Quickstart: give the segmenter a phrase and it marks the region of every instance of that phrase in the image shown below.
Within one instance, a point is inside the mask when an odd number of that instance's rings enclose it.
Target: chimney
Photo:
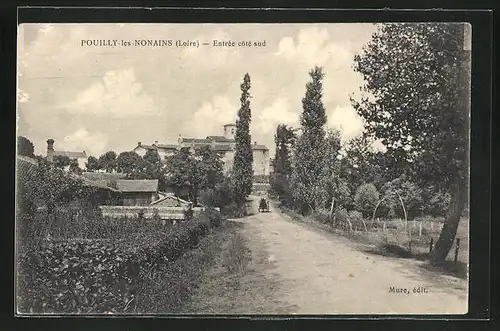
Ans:
[[[141,142],[139,140],[138,145],[139,146],[141,146]]]
[[[52,139],[48,139],[47,142],[47,161],[52,162],[53,162],[54,152],[54,140]]]
[[[257,144],[256,140],[255,142],[254,140],[254,146],[258,145]]]
[[[157,145],[158,143],[157,139],[154,143],[154,145]]]

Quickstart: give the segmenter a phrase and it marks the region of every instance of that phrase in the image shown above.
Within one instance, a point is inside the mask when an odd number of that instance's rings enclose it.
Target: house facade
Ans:
[[[66,156],[71,160],[75,159],[78,163],[79,168],[83,170],[86,170],[86,164],[88,157],[85,151],[77,152],[79,151],[58,151],[54,150],[54,140],[52,139],[48,139],[47,142],[47,147],[46,158],[49,162],[53,162],[55,156]]]
[[[117,188],[121,193],[122,201],[121,205],[126,206],[143,206],[148,205],[155,201],[159,199],[158,184],[158,180],[136,180],[120,179],[115,181]]]
[[[232,168],[236,144],[235,138],[236,130],[236,124],[231,123],[223,126],[222,135],[209,136],[205,138],[190,138],[179,136],[176,144],[159,144],[156,142],[151,145],[146,145],[140,143],[132,150],[142,156],[146,153],[148,149],[152,149],[157,150],[162,160],[166,159],[182,148],[189,148],[194,151],[207,145],[219,154],[224,163],[224,171],[227,175]],[[252,142],[254,176],[269,176],[270,172],[270,160],[269,149],[264,145]]]

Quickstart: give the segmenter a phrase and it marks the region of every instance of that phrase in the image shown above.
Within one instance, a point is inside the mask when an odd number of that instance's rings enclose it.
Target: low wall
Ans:
[[[184,211],[187,209],[183,207],[167,207],[145,206],[100,206],[100,208],[104,217],[110,217],[117,218],[126,216],[127,217],[137,217],[142,210],[146,219],[152,219],[155,214],[155,209],[158,213],[160,219],[165,220],[180,220],[184,219]],[[199,215],[205,208],[201,207],[193,207],[193,216]],[[220,211],[219,208],[214,208],[218,211]]]

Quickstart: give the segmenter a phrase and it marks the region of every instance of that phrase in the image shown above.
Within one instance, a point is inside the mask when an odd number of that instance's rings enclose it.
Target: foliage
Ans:
[[[170,185],[173,186],[176,194],[178,196],[181,189],[187,188],[190,196],[196,205],[197,204],[198,192],[203,177],[202,171],[201,162],[186,149],[182,149],[168,158],[165,165],[164,174],[166,182]]]
[[[276,153],[274,159],[274,171],[271,180],[271,187],[273,191],[283,203],[291,206],[293,199],[289,186],[289,183],[292,171],[291,156],[294,143],[296,139],[296,135],[293,129],[281,123],[277,128],[274,138],[276,146]]]
[[[238,111],[238,118],[236,121],[236,136],[235,134],[236,145],[231,177],[233,184],[233,190],[237,204],[244,204],[246,197],[251,193],[253,178],[253,153],[251,145],[250,129],[251,115],[250,100],[251,96],[249,92],[251,85],[250,77],[248,73],[243,77],[243,82],[240,86],[241,91],[240,104],[240,108]]]
[[[376,188],[373,184],[363,184],[357,189],[355,194],[354,201],[356,209],[362,213],[364,217],[370,217],[372,214],[379,200],[379,193]]]
[[[144,167],[144,162],[142,158],[136,153],[131,151],[126,151],[119,154],[116,160],[116,170],[127,175],[127,177],[132,178],[136,177],[138,173],[142,171]]]
[[[100,156],[98,161],[100,166],[100,169],[102,169],[109,173],[113,172],[113,170],[116,170],[116,162],[117,156],[115,152],[113,151],[108,151]]]
[[[349,186],[349,189],[354,192],[362,183],[374,183],[375,186],[380,188],[387,179],[386,178],[393,176],[393,171],[395,174],[394,166],[389,163],[389,159],[387,154],[379,151],[375,151],[373,147],[373,140],[362,135],[348,141],[343,148],[345,154],[341,161],[340,172],[341,176],[345,178]]]
[[[191,222],[169,228],[167,234],[159,240],[153,242],[145,240],[146,245],[137,245],[133,242],[105,241],[75,241],[45,242],[40,250],[22,250],[19,255],[18,264],[19,281],[18,286],[20,302],[19,307],[21,312],[50,313],[121,313],[126,312],[137,295],[137,289],[153,271],[161,265],[175,260],[187,250],[194,248],[202,237],[208,233],[211,228],[219,226],[221,222],[219,213],[207,210]]]
[[[32,214],[37,206],[45,206],[49,213],[53,211],[55,207],[69,204],[72,200],[90,200],[90,197],[96,192],[96,188],[88,186],[84,186],[80,178],[55,167],[50,163],[40,157],[38,165],[24,164],[19,166],[17,174],[18,182],[18,189],[17,193],[20,203],[18,211]]]
[[[220,155],[216,151],[212,150],[209,146],[204,146],[195,152],[195,154],[202,162],[197,164],[202,168],[200,170],[202,179],[201,180],[200,187],[205,189],[207,188],[214,189],[219,182],[223,179],[223,162]]]
[[[83,171],[79,166],[78,161],[75,159],[71,159],[69,163],[69,171],[76,174],[81,175]]]
[[[23,136],[18,136],[17,143],[17,154],[23,156],[34,157],[34,144],[27,138]]]
[[[70,166],[71,161],[69,157],[65,155],[55,155],[53,158],[53,162],[54,166],[58,168],[63,169],[69,166]]]
[[[350,193],[351,191],[347,184],[346,180],[342,177],[341,168],[340,154],[341,144],[340,131],[331,129],[327,133],[323,148],[324,154],[322,174],[319,180],[320,185],[323,187],[323,200],[319,201],[324,209],[325,208],[333,210],[336,205],[340,204],[345,206],[349,204]]]
[[[290,186],[293,193],[293,197],[302,213],[310,212],[316,209],[317,201],[323,201],[324,192],[318,183],[322,175],[323,169],[325,132],[324,127],[327,121],[325,109],[322,100],[323,87],[322,82],[324,75],[323,68],[316,67],[310,71],[311,81],[306,84],[306,94],[302,101],[303,107],[303,111],[300,118],[301,122],[302,134],[298,137],[294,152],[292,159],[292,172]]]
[[[89,156],[87,161],[86,166],[87,171],[91,172],[95,172],[96,171],[101,170],[101,166],[98,159],[97,158],[93,156]]]
[[[334,213],[336,223],[341,224],[347,223],[349,218],[349,214],[348,212],[345,208],[341,207],[340,207],[336,209]]]
[[[462,211],[467,200],[468,182],[470,83],[470,53],[463,50],[465,31],[465,24],[457,23],[411,24],[382,24],[364,49],[362,54],[356,55],[354,69],[363,75],[366,84],[362,87],[363,94],[358,101],[351,97],[353,105],[357,112],[364,120],[367,134],[381,140],[392,157],[410,166],[410,174],[422,184],[439,184],[451,194],[450,207],[448,216],[432,256],[433,262],[439,262],[444,260],[452,246]]]
[[[423,200],[422,197],[422,190],[414,183],[406,179],[407,178],[403,175],[385,184],[381,190],[383,194],[384,205],[396,212],[396,216],[403,217],[403,211],[399,197],[401,197],[407,212],[408,220],[421,214]]]

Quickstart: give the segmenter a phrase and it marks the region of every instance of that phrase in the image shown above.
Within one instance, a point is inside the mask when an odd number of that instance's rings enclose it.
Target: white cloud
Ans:
[[[229,101],[228,97],[220,95],[215,95],[211,101],[205,101],[194,114],[191,121],[185,123],[183,128],[185,132],[181,135],[193,135],[195,134],[200,137],[222,134],[222,125],[232,122],[235,122],[238,107],[233,104]]]
[[[99,132],[90,133],[85,128],[81,128],[73,133],[65,137],[61,143],[55,148],[58,149],[72,151],[80,151],[85,150],[88,155],[100,156],[105,150],[108,141],[107,137],[103,134]]]
[[[102,80],[94,83],[78,94],[75,100],[64,105],[64,109],[70,113],[76,113],[99,116],[108,116],[120,118],[142,116],[157,113],[153,98],[148,94],[142,90],[142,84],[136,80],[135,74],[133,68],[123,70],[107,72]]]
[[[334,67],[338,67],[347,61],[351,61],[350,54],[345,48],[338,44],[332,42],[328,43],[330,37],[326,28],[311,27],[309,28],[300,29],[295,41],[292,37],[285,37],[280,41],[278,49],[275,55],[283,57],[290,61],[301,61],[306,63],[311,66],[318,65],[323,65],[331,60]]]
[[[286,98],[279,98],[270,105],[262,110],[258,117],[258,121],[255,127],[259,132],[261,134],[274,134],[275,131],[278,124],[297,125],[299,121],[299,117],[298,113],[291,111],[289,103]]]
[[[362,132],[363,128],[363,122],[362,120],[352,107],[336,107],[328,116],[328,127],[335,128],[341,130],[341,135],[344,140],[348,140],[353,138],[357,136]]]

